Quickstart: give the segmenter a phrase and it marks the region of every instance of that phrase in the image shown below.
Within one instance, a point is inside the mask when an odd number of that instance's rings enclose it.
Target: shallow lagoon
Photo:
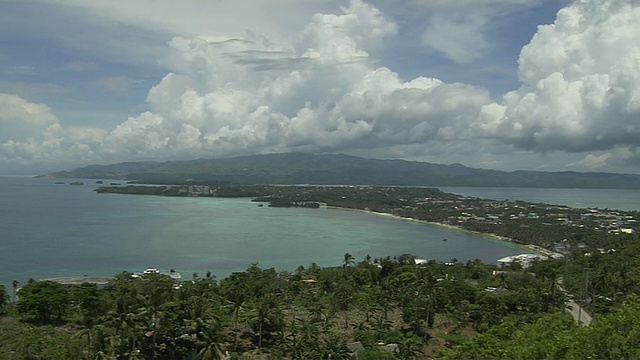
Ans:
[[[260,266],[292,271],[300,265],[307,266],[314,262],[321,266],[336,266],[341,264],[344,253],[351,253],[358,261],[368,254],[374,257],[392,256],[408,253],[424,258],[447,261],[453,258],[463,261],[477,259],[491,263],[504,256],[525,252],[514,245],[451,229],[357,211],[326,208],[317,209],[260,207],[248,199],[182,198],[105,194],[97,194],[92,190],[97,186],[94,180],[83,180],[84,186],[67,185],[73,180],[65,179],[65,184],[54,184],[61,179],[45,179],[0,177],[0,283],[10,284],[13,279],[23,282],[30,278],[70,276],[111,276],[124,270],[133,272],[152,267],[166,271],[174,269],[187,277],[196,272],[203,274],[210,271],[219,278],[257,262]]]

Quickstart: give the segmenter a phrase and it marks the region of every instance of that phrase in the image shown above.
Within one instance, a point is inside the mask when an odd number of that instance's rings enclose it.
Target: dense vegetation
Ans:
[[[70,289],[51,281],[28,282],[19,290],[17,301],[9,306],[9,315],[2,320],[0,358],[44,358],[49,359],[128,358],[183,359],[191,358],[216,359],[228,352],[235,358],[350,359],[352,355],[345,344],[358,341],[363,344],[358,359],[415,359],[427,352],[457,343],[466,335],[483,332],[507,318],[527,322],[547,313],[561,313],[564,306],[564,293],[551,290],[550,279],[536,277],[517,268],[500,276],[491,275],[497,267],[476,262],[444,264],[433,262],[416,267],[411,256],[355,262],[349,254],[345,254],[342,266],[333,268],[300,267],[293,273],[280,273],[254,265],[219,282],[210,274],[201,277],[194,273],[191,281],[176,283],[168,276],[153,273],[134,278],[130,273],[117,274],[104,289],[88,283]],[[494,292],[486,292],[487,287],[502,289]],[[398,344],[389,347],[385,352],[382,344]]]
[[[340,154],[317,155],[301,153],[288,153],[284,154],[255,155],[224,159],[202,159],[186,161],[156,162],[133,162],[108,165],[93,165],[69,171],[60,172],[48,175],[55,177],[95,179],[124,179],[150,183],[198,183],[277,184],[367,185],[434,186],[482,186],[515,187],[578,188],[640,188],[640,175],[597,173],[520,171],[508,172],[465,167],[459,164],[447,165],[397,160],[368,159]]]
[[[544,261],[524,270],[517,265],[501,269],[478,261],[416,264],[411,256],[357,261],[346,253],[340,267],[321,268],[313,264],[290,273],[260,268],[255,264],[218,282],[211,273],[178,283],[167,275],[149,274],[138,276],[124,272],[113,277],[103,289],[89,282],[69,289],[53,281],[29,281],[19,290],[17,302],[10,302],[6,289],[1,289],[4,316],[0,322],[0,359],[353,359],[409,359],[441,358],[446,359],[534,359],[637,358],[640,329],[640,301],[636,296],[640,278],[634,274],[627,277],[627,289],[618,289],[619,303],[601,305],[590,327],[581,327],[565,311],[567,294],[557,286],[558,277],[567,265],[563,262]],[[595,261],[591,270],[614,276],[617,271]],[[630,254],[607,254],[615,262]]]

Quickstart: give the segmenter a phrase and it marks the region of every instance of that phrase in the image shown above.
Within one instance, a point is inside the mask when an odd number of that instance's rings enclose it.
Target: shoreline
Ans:
[[[508,244],[513,247],[528,251],[537,255],[542,255],[551,257],[555,253],[547,249],[542,248],[538,246],[529,244],[521,244],[514,241],[513,239],[498,235],[489,233],[484,233],[466,229],[462,227],[444,223],[428,221],[409,217],[404,217],[394,214],[354,208],[348,208],[333,206],[327,206],[328,209],[351,210],[372,214],[374,215],[387,217],[399,220],[410,221],[422,224],[439,227],[470,234]]]

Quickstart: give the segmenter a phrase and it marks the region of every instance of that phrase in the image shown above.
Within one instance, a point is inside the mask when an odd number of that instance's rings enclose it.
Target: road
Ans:
[[[565,307],[566,311],[570,313],[576,321],[583,326],[589,326],[592,320],[591,316],[577,303],[571,298],[567,297],[567,302],[566,300]],[[563,288],[563,279],[559,278],[556,282],[557,287],[566,295],[568,295],[567,291]]]
[[[578,304],[573,300],[571,299],[566,302],[567,308],[566,306],[566,311],[569,312],[578,323],[584,326],[589,326],[592,320],[591,316]]]

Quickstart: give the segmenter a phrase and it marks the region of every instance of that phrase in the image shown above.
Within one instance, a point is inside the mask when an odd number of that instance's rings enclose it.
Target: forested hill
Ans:
[[[223,159],[201,159],[185,161],[155,162],[131,162],[108,165],[93,165],[47,175],[51,177],[72,178],[117,179],[156,183],[182,183],[186,182],[201,183],[274,184],[361,185],[436,186],[509,187],[588,188],[619,188],[636,189],[640,188],[640,175],[626,174],[600,173],[519,171],[508,172],[467,167],[459,164],[446,165],[402,160],[369,159],[341,154],[316,155],[303,153],[286,153],[282,154],[254,155]]]

